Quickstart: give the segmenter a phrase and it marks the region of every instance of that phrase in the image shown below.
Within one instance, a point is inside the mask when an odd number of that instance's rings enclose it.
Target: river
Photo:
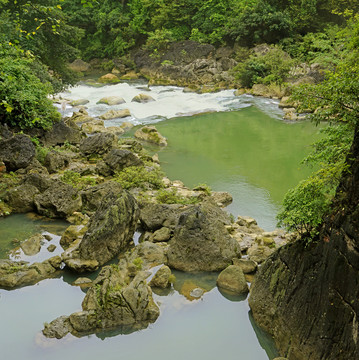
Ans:
[[[212,94],[184,93],[181,88],[160,86],[149,89],[142,83],[109,85],[97,88],[81,85],[62,96],[72,99],[86,98],[91,101],[86,105],[90,115],[98,115],[108,110],[109,106],[96,104],[101,97],[111,95],[123,96],[127,103],[112,108],[129,108],[132,117],[107,122],[108,125],[119,125],[124,121],[130,121],[135,125],[155,123],[160,132],[167,137],[169,146],[158,150],[163,169],[171,179],[179,179],[189,186],[205,182],[214,190],[229,191],[235,200],[228,210],[235,215],[249,215],[256,218],[260,226],[268,230],[275,228],[275,215],[285,192],[310,172],[300,167],[299,162],[308,151],[308,145],[316,138],[314,125],[306,122],[292,124],[283,122],[276,101],[244,95],[236,98],[230,90]],[[68,273],[58,278],[45,280],[35,285],[10,291],[0,289],[0,341],[2,357],[6,359],[58,359],[71,358],[93,360],[98,358],[135,360],[141,358],[160,360],[170,358],[176,360],[188,358],[213,360],[223,356],[227,359],[260,360],[271,359],[277,355],[273,343],[252,321],[247,301],[242,298],[229,298],[220,293],[215,285],[216,274],[187,275],[177,271],[177,281],[173,289],[167,293],[154,294],[156,301],[160,303],[161,314],[158,320],[146,329],[130,334],[112,332],[78,338],[69,335],[61,340],[45,339],[41,333],[44,322],[49,322],[58,316],[71,313],[80,309],[85,294],[79,287],[70,286],[76,277]],[[6,257],[6,251],[13,246],[14,237],[20,241],[35,232],[45,232],[51,235],[56,245],[65,224],[54,222],[41,222],[24,215],[16,215],[0,220],[0,257]],[[186,289],[195,283],[208,291],[199,301],[186,298]],[[132,103],[131,98],[141,92],[149,93],[156,101],[145,104]],[[73,109],[69,106],[65,113],[70,115]],[[22,258],[22,253],[16,253],[13,257]]]

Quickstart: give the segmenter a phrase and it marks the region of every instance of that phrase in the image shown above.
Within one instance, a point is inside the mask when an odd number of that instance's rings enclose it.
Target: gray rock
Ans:
[[[26,168],[31,162],[35,155],[35,147],[31,140],[28,136],[21,134],[12,137],[8,139],[0,140],[0,161],[4,162],[6,167],[7,171],[15,171],[21,168]]]
[[[48,175],[44,174],[32,173],[28,173],[24,178],[24,184],[27,185],[32,186],[38,189],[39,192],[43,192],[47,190],[53,183],[53,181]]]
[[[80,210],[82,206],[81,198],[76,190],[70,185],[66,184],[61,181],[54,181],[49,188],[44,191],[44,193],[36,195],[34,199],[35,205],[37,210],[40,214],[48,217],[57,218],[65,218],[70,215],[74,212]]]
[[[132,259],[141,258],[144,266],[148,266],[151,267],[159,265],[165,263],[167,260],[165,253],[165,248],[157,244],[148,241],[144,241],[135,247],[132,257]]]
[[[77,239],[78,239],[83,236],[87,229],[88,228],[83,225],[70,225],[65,231],[62,236],[60,240],[60,245],[64,248],[62,249],[66,249]]]
[[[143,165],[143,163],[135,154],[128,150],[118,149],[112,149],[104,158],[105,163],[108,165],[112,172],[113,173],[121,171],[126,167],[133,166],[139,166]]]
[[[34,186],[27,184],[23,184],[19,186],[11,189],[6,193],[5,200],[13,210],[13,212],[24,213],[32,211],[35,209],[34,198],[40,191]]]
[[[103,200],[108,193],[118,194],[122,193],[122,186],[118,182],[112,181],[108,181],[103,183],[89,188],[80,192],[81,196],[83,205],[83,209],[87,211],[92,212],[96,211],[100,206]]]
[[[70,143],[75,145],[80,143],[85,136],[85,134],[81,132],[78,127],[72,120],[68,119],[66,122],[62,121],[55,123],[52,128],[48,132],[47,130],[41,140],[45,146],[49,147],[51,146],[62,145],[66,142]]]
[[[49,173],[54,173],[68,166],[70,162],[70,161],[69,157],[65,154],[61,152],[61,153],[57,151],[51,150],[46,155],[44,162],[44,164],[47,169]]]
[[[82,287],[88,285],[86,286],[90,286],[92,284],[92,280],[88,278],[84,277],[81,277],[77,279],[73,282],[73,285],[77,286],[81,286]]]
[[[223,207],[225,207],[231,204],[233,200],[233,197],[227,192],[213,192],[212,191],[211,196],[218,206]]]
[[[181,214],[173,236],[169,243],[168,258],[168,265],[173,268],[184,271],[218,271],[224,269],[227,265],[232,263],[232,259],[240,257],[240,252],[238,243],[230,236],[221,219],[223,211],[215,205],[208,201],[198,205],[194,205]]]
[[[103,200],[101,205],[89,222],[88,229],[78,247],[78,254],[73,256],[73,259],[90,260],[95,260],[101,265],[112,259],[121,251],[127,248],[133,241],[133,237],[137,223],[138,217],[138,207],[136,201],[133,196],[126,191],[119,193],[114,193],[110,192]],[[71,266],[70,262],[66,262],[67,266]]]
[[[102,155],[109,151],[113,148],[117,146],[117,138],[114,134],[106,133],[99,133],[101,134],[96,134],[83,140],[80,145],[80,150],[84,155],[88,155],[95,154]]]
[[[49,324],[45,323],[43,331],[42,331],[45,336],[49,338],[55,338],[60,339],[67,335],[72,329],[68,316],[62,316],[54,320]]]
[[[217,286],[223,289],[239,295],[245,294],[249,292],[249,289],[242,270],[241,267],[234,265],[230,265],[219,274],[217,281]]]
[[[90,100],[84,99],[76,99],[78,100],[74,100],[70,102],[70,105],[75,107],[78,106],[85,105],[90,102],[88,101]]]
[[[247,252],[248,256],[249,259],[254,261],[260,264],[266,260],[275,250],[275,248],[269,248],[268,246],[260,245],[255,243],[249,248]]]

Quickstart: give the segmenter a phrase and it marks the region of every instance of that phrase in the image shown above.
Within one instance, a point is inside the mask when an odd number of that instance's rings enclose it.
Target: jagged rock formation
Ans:
[[[249,302],[256,322],[272,334],[281,353],[291,360],[346,360],[359,358],[359,325],[358,321],[359,309],[359,149],[359,129],[357,129],[351,151],[347,159],[349,168],[343,175],[334,200],[331,214],[325,220],[317,240],[308,246],[303,242],[299,241],[283,247],[267,260],[260,270],[252,287]]]

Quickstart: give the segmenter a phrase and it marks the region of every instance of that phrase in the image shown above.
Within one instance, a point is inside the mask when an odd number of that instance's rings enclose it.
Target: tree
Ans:
[[[310,118],[317,123],[326,122],[333,127],[326,129],[327,136],[316,144],[314,153],[305,160],[316,163],[321,167],[308,179],[302,182],[298,186],[287,193],[283,203],[283,209],[278,215],[279,224],[290,230],[298,230],[307,235],[307,239],[311,240],[323,218],[328,212],[342,173],[347,167],[347,162],[350,158],[349,149],[359,125],[359,65],[357,61],[359,53],[359,17],[357,16],[350,21],[344,32],[347,38],[343,51],[347,53],[345,60],[334,70],[327,73],[324,81],[320,84],[301,87],[295,92],[293,99],[300,102],[300,108],[314,111]]]

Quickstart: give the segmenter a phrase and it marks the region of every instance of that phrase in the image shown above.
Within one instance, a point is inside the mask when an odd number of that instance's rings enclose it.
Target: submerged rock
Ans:
[[[0,287],[5,288],[11,288],[35,284],[37,282],[53,275],[56,271],[60,270],[61,264],[61,259],[58,255],[51,258],[40,263],[36,263],[29,265],[25,262],[19,262],[7,260],[0,260]]]
[[[35,234],[28,239],[23,242],[22,242],[20,246],[26,256],[32,256],[36,254],[40,251],[43,240],[44,242],[44,237],[40,234]]]

